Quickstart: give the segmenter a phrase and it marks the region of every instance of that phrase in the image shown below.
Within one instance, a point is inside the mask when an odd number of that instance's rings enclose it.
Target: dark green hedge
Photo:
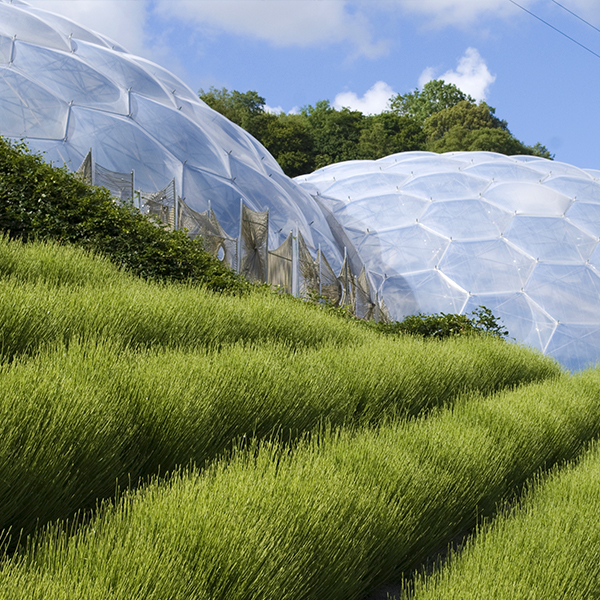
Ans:
[[[107,190],[87,185],[66,169],[49,166],[39,155],[31,154],[24,143],[14,143],[0,137],[0,231],[24,241],[32,239],[49,239],[76,245],[104,254],[120,265],[145,278],[166,281],[194,282],[217,291],[242,291],[248,289],[250,284],[204,251],[200,240],[191,240],[183,231],[169,231],[131,206],[117,205],[111,198]]]

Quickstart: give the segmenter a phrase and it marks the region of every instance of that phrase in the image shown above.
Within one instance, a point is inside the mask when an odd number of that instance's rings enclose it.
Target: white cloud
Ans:
[[[475,48],[470,47],[466,51],[464,56],[460,59],[456,70],[450,70],[438,76],[434,76],[435,70],[431,67],[426,68],[421,75],[419,79],[419,87],[423,87],[423,85],[434,78],[443,80],[447,83],[451,83],[455,85],[465,93],[472,96],[477,100],[485,100],[487,96],[489,86],[496,80],[496,76],[491,74],[485,62],[478,52]]]
[[[430,17],[429,25],[436,27],[453,26],[466,27],[485,17],[505,18],[520,12],[519,8],[506,0],[396,0],[392,2],[377,3],[384,8]],[[537,0],[519,0],[519,4],[530,8]]]
[[[274,107],[268,106],[270,105],[265,104],[263,108],[266,113],[275,114],[273,115],[278,115],[286,111],[280,106]]]
[[[344,92],[337,94],[333,102],[333,106],[338,109],[345,107],[360,111],[364,114],[379,114],[388,107],[389,99],[396,94],[392,88],[386,83],[382,81],[377,81],[360,99],[355,92]]]
[[[169,0],[157,0],[155,10],[164,17],[195,23],[203,27],[265,41],[279,47],[296,46],[300,47],[323,46],[345,42],[350,43],[354,50],[354,54],[375,58],[387,52],[390,45],[383,41],[374,41],[369,20],[361,11],[349,12],[347,0],[245,0],[209,1],[183,0],[176,2]]]

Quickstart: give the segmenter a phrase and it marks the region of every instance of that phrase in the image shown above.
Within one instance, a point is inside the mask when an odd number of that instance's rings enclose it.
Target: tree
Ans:
[[[314,140],[306,118],[301,115],[289,115],[281,114],[270,120],[265,130],[261,141],[277,161],[285,173],[291,177],[312,172],[315,168],[314,149]]]
[[[231,92],[225,88],[219,89],[212,87],[206,92],[202,89],[199,90],[199,97],[209,106],[233,122],[245,129],[248,130],[253,128],[253,121],[260,118],[266,114],[264,110],[266,100],[254,91],[248,91],[244,93],[234,90]]]
[[[434,142],[440,140],[455,126],[460,126],[467,131],[472,131],[480,129],[496,129],[507,130],[507,123],[498,119],[495,115],[495,109],[482,102],[478,105],[466,100],[464,100],[451,107],[443,109],[434,113],[426,119],[423,125],[423,131],[427,138],[428,143]]]
[[[314,140],[315,168],[317,169],[332,163],[359,158],[358,145],[365,118],[361,111],[353,111],[348,108],[343,108],[339,111],[330,106],[329,100],[318,101],[314,106],[303,107],[300,114],[306,118]]]
[[[398,115],[392,112],[384,112],[380,114],[366,117],[361,133],[358,146],[358,154],[360,158],[375,160],[399,152],[423,149],[426,139],[420,123],[412,117]]]
[[[465,94],[457,87],[454,84],[446,83],[442,80],[432,80],[424,85],[422,90],[417,89],[413,92],[408,93],[404,95],[399,94],[390,100],[390,105],[391,111],[401,116],[408,116],[423,122],[433,114],[442,110],[450,108],[458,104],[459,102],[466,101],[474,104],[475,100],[470,96]]]

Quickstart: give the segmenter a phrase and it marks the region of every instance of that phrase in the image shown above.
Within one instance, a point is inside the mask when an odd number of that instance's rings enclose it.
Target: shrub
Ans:
[[[250,284],[203,250],[201,241],[191,239],[183,231],[169,231],[131,205],[116,205],[107,190],[87,185],[66,169],[54,167],[44,163],[41,156],[30,154],[25,143],[14,143],[0,137],[0,230],[11,237],[27,241],[34,239],[53,240],[70,243],[108,256],[116,263],[145,278],[166,281],[192,281],[216,291],[243,291],[250,288]]]
[[[487,334],[504,339],[509,333],[500,322],[498,318],[494,316],[491,310],[483,306],[480,306],[469,314],[447,314],[443,313],[427,315],[422,313],[408,316],[402,321],[395,321],[387,323],[380,323],[374,324],[375,328],[383,333],[390,334],[407,334],[430,338],[446,338],[456,335]]]

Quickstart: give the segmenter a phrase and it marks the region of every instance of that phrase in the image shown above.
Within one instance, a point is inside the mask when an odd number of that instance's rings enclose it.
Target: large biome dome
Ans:
[[[235,238],[239,227],[240,201],[255,211],[270,210],[269,246],[277,247],[292,229],[300,227],[309,246],[315,249],[319,243],[326,249],[333,263],[340,264],[340,255],[321,212],[311,197],[289,179],[266,149],[250,135],[209,107],[176,76],[154,63],[129,53],[109,39],[50,12],[34,8],[24,2],[0,0],[0,135],[15,139],[25,138],[31,150],[43,152],[47,161],[77,170],[90,150],[96,163],[106,169],[119,172],[134,172],[135,187],[148,192],[157,192],[175,178],[177,191],[191,209],[205,212],[210,204],[223,228]]]
[[[573,371],[600,361],[600,172],[582,169],[541,158],[521,156],[510,157],[487,152],[437,154],[422,152],[396,154],[376,161],[353,161],[329,166],[295,180],[332,212],[367,267],[371,280],[394,320],[420,312],[466,313],[483,304],[500,317],[514,339],[550,354]]]

